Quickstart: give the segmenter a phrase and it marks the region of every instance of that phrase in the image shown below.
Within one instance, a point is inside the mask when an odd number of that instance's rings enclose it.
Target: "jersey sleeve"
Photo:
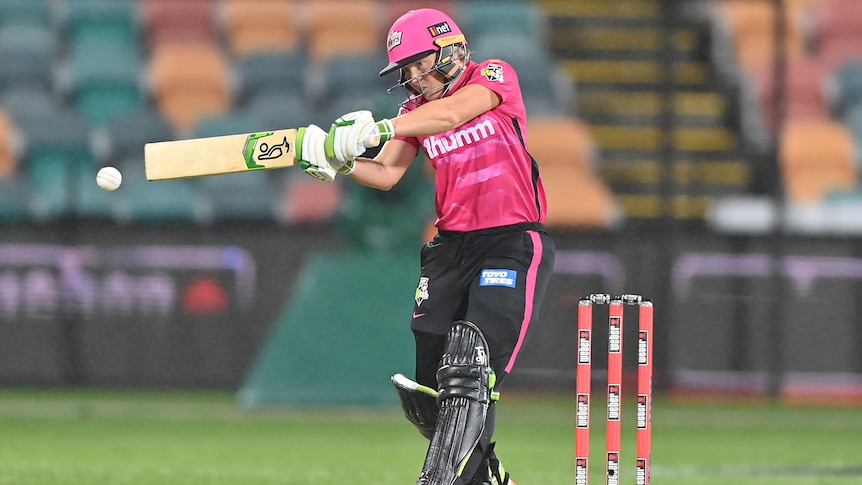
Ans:
[[[490,89],[500,96],[502,107],[510,106],[515,103],[523,104],[520,86],[517,74],[514,68],[508,63],[499,59],[489,59],[479,64],[478,68],[473,71],[471,78],[467,83],[474,84],[480,84]]]

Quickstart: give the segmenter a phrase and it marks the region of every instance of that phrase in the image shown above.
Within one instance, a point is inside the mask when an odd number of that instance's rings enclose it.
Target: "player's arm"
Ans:
[[[479,85],[467,85],[449,96],[434,100],[398,117],[375,122],[370,112],[365,110],[348,113],[336,119],[321,146],[320,129],[312,125],[298,131],[297,155],[304,170],[311,175],[329,181],[333,179],[336,171],[352,176],[358,165],[363,165],[361,172],[353,177],[357,182],[386,191],[400,180],[410,163],[415,158],[417,150],[405,142],[386,143],[392,147],[382,149],[379,155],[373,160],[361,157],[366,148],[364,141],[373,135],[385,143],[397,136],[411,137],[432,135],[453,129],[499,105],[501,101],[499,95],[487,87]]]
[[[480,85],[469,85],[457,91],[453,95],[429,102],[405,114],[391,120],[392,132],[389,136],[425,136],[444,132],[457,127],[487,111],[496,107],[500,102],[499,96],[492,90]],[[417,149],[408,143],[394,139],[385,144],[377,156],[373,159],[358,157],[351,176],[358,182],[367,186],[384,190],[389,190],[399,181],[417,154]]]
[[[401,179],[411,163],[418,154],[418,149],[403,140],[394,139],[386,143],[375,158],[357,157],[354,169],[350,176],[357,182],[366,186],[382,190],[389,190]]]
[[[396,136],[426,136],[444,132],[458,127],[470,120],[498,106],[501,101],[499,95],[487,87],[475,84],[470,84],[456,91],[452,95],[428,102],[412,111],[391,120]]]

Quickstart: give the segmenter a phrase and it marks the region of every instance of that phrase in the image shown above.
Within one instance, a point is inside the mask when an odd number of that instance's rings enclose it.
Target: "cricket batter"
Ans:
[[[430,441],[418,485],[515,485],[495,454],[493,438],[496,401],[501,387],[538,322],[539,308],[552,272],[555,248],[543,225],[546,213],[545,195],[537,164],[528,151],[525,108],[516,71],[504,60],[471,61],[466,38],[452,18],[438,10],[426,8],[409,11],[394,22],[389,31],[386,46],[390,63],[379,74],[398,73],[400,81],[388,91],[402,87],[408,92],[395,118],[375,121],[369,111],[352,112],[339,117],[327,132],[314,125],[299,129],[296,141],[297,157],[306,173],[329,182],[340,172],[367,186],[387,191],[399,181],[421,148],[435,170],[437,235],[421,249],[421,274],[416,291],[411,326],[416,342],[415,382],[398,373],[393,379],[407,417]],[[365,151],[363,141],[374,134],[385,144],[373,159],[361,156]]]

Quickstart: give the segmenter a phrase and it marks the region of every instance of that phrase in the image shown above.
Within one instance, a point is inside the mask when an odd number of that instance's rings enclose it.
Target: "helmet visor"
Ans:
[[[428,51],[421,52],[396,62],[392,62],[379,72],[379,76],[384,76],[393,72],[396,70],[404,67],[435,52],[434,50],[426,50]]]

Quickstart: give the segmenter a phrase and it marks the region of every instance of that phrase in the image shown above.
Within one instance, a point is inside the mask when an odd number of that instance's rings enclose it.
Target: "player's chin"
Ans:
[[[443,89],[439,88],[424,91],[423,97],[428,101],[439,99],[443,96]]]

